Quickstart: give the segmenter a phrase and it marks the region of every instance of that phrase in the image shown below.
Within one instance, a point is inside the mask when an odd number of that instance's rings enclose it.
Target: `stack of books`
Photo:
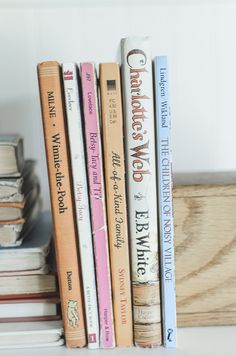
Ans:
[[[52,237],[52,227],[51,216],[49,212],[41,213],[41,206],[39,182],[34,170],[35,162],[24,160],[23,153],[23,139],[17,135],[0,135],[0,142],[0,220],[0,308],[0,347],[13,347],[27,345],[55,343],[55,338],[47,342],[47,338],[37,339],[37,331],[46,333],[47,327],[52,330],[56,329],[62,335],[62,327],[58,321],[54,324],[45,324],[45,321],[60,320],[59,306],[59,300],[53,251],[51,247]],[[43,322],[37,325],[38,320]],[[29,337],[32,332],[33,338]],[[58,344],[62,343],[60,336],[60,340]]]
[[[172,167],[167,57],[155,57],[153,74],[150,39],[146,37],[124,38],[121,43],[122,73],[120,77],[120,66],[116,63],[100,63],[100,73],[98,82],[94,63],[81,63],[80,67],[73,63],[44,62],[38,65],[38,75],[52,208],[61,302],[66,344],[70,347],[109,348],[136,345],[146,347],[155,347],[163,344],[168,347],[176,347],[176,328],[172,188]]]
[[[24,160],[23,147],[23,139],[18,135],[0,135],[0,247],[20,246],[24,238],[33,226],[41,209],[39,182],[38,178],[35,173],[35,161],[29,160]]]

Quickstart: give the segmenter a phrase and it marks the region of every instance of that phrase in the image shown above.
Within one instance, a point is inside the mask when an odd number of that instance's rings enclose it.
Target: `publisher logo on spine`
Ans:
[[[64,80],[73,80],[73,72],[68,70],[66,71],[64,71],[63,76],[64,76]]]
[[[94,332],[93,334],[89,334],[88,337],[88,342],[91,343],[96,343],[97,341],[96,335]]]

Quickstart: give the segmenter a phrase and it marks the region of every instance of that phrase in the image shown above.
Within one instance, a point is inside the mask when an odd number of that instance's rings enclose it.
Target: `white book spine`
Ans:
[[[158,237],[157,214],[156,168],[155,147],[155,137],[154,114],[152,64],[150,50],[150,42],[149,37],[130,37],[122,40],[122,69],[124,104],[124,112],[127,170],[128,212],[131,247],[132,273],[134,316],[134,322],[138,329],[134,328],[136,343],[146,346],[153,346],[161,343],[160,319],[159,263],[158,258]],[[147,298],[150,296],[149,287],[153,286],[155,290],[155,301]],[[143,304],[135,304],[135,300],[137,300],[136,291],[140,297],[141,292]],[[150,342],[145,343],[146,331],[150,332]],[[155,338],[152,332],[153,328],[156,330]],[[142,324],[142,332],[140,332],[139,324]],[[147,305],[152,305],[151,312]],[[151,316],[158,314],[154,319]]]
[[[157,134],[157,147],[158,175],[159,218],[160,236],[161,264],[161,291],[162,295],[163,335],[163,342],[166,347],[176,347],[176,306],[175,283],[174,245],[174,233],[173,214],[172,191],[173,186],[172,173],[172,162],[171,129],[171,121],[169,99],[169,88],[168,75],[167,56],[155,57],[154,65],[155,81],[156,94],[155,92],[156,101],[157,125],[156,124]]]
[[[157,252],[157,212],[156,189],[156,173],[155,152],[153,95],[152,68],[149,46],[149,41],[147,37],[137,38],[133,37],[122,40],[123,68],[123,87],[124,93],[125,131],[128,185],[128,199],[130,230],[132,249],[132,280],[143,283],[157,280],[158,259]],[[141,248],[143,253],[138,253]]]
[[[99,348],[99,323],[98,316],[97,293],[95,274],[95,267],[93,249],[89,202],[88,195],[88,189],[85,158],[84,141],[81,116],[79,95],[78,78],[78,67],[73,63],[63,63],[62,67],[65,99],[66,113],[68,129],[70,152],[72,171],[74,197],[75,201],[77,226],[78,232],[81,264],[83,283],[84,299],[86,318],[88,346],[91,349]]]

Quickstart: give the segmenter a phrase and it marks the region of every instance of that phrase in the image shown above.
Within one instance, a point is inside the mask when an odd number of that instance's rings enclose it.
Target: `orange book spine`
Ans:
[[[131,284],[129,254],[127,215],[126,202],[125,179],[124,151],[123,136],[123,127],[122,104],[121,94],[120,71],[119,65],[115,63],[106,63],[100,65],[100,81],[103,136],[106,192],[108,223],[108,230],[111,266],[112,286],[113,302],[116,342],[118,347],[125,347],[133,345],[132,311],[131,296]]]
[[[66,138],[65,123],[62,94],[60,66],[57,62],[50,61],[42,63],[38,65],[38,76],[44,134],[50,190],[51,206],[52,211],[57,262],[62,312],[66,343],[67,347],[82,347],[86,345],[85,331],[80,280],[80,275],[76,242],[76,235],[69,168],[67,143]]]

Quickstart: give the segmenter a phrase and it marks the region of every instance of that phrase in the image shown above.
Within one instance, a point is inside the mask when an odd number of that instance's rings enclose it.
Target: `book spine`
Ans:
[[[78,67],[73,63],[65,63],[62,65],[63,73],[63,78],[68,130],[73,182],[75,206],[76,210],[76,220],[79,239],[81,266],[82,268],[83,286],[87,333],[88,347],[94,349],[99,347],[99,326],[98,317],[97,294],[95,275],[95,268],[93,250],[89,203],[88,197],[87,178],[84,145],[79,97],[78,78],[77,73]]]
[[[154,115],[153,100],[153,88],[152,67],[148,37],[132,37],[122,40],[122,64],[124,103],[124,111],[127,170],[128,210],[131,247],[133,304],[134,312],[134,338],[137,345],[145,347],[152,347],[160,345],[162,341],[161,326],[159,271],[158,244],[157,209],[156,180]]]
[[[19,139],[17,146],[15,146],[15,155],[17,171],[13,176],[21,176],[22,174],[25,162],[24,157],[24,145],[23,140],[24,139],[20,138]]]
[[[54,234],[58,271],[62,313],[64,325],[66,343],[68,347],[83,347],[86,343],[80,279],[80,275],[76,243],[76,237],[70,180],[70,176],[65,128],[64,113],[63,109],[60,66],[57,62],[45,62],[38,65],[39,92],[40,92],[42,115],[47,160],[51,202],[54,230]]]
[[[131,346],[133,343],[131,291],[129,250],[125,183],[125,170],[124,155],[123,132],[123,121],[121,91],[120,74],[120,69],[118,64],[114,63],[100,64],[100,80],[101,100],[104,156],[106,196],[108,220],[108,231],[110,251],[111,271],[113,303],[116,343],[118,347],[124,347]]]
[[[157,119],[156,130],[157,144],[156,148],[157,150],[158,172],[159,222],[160,240],[161,262],[161,291],[162,295],[163,337],[163,342],[166,347],[176,347],[176,307],[175,284],[174,249],[174,232],[173,215],[172,192],[173,185],[172,176],[172,157],[171,134],[170,135],[171,123],[169,97],[168,69],[166,56],[155,57],[154,65],[155,81],[156,115]]]
[[[104,348],[110,348],[115,346],[115,342],[113,322],[113,315],[111,295],[110,267],[109,262],[108,242],[106,218],[105,203],[105,197],[103,176],[102,153],[100,131],[100,120],[98,109],[97,86],[97,82],[94,65],[91,63],[85,63],[81,65],[81,73],[85,128],[87,159],[87,164],[89,180],[89,189],[92,223],[92,227],[94,243],[96,272],[97,278],[98,299],[100,326],[100,346]]]

